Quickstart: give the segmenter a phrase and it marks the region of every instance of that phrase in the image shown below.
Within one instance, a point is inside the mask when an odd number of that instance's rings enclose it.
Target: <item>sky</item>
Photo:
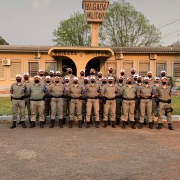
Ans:
[[[79,11],[83,14],[82,5],[82,0],[0,0],[0,36],[6,40],[10,45],[47,45],[51,46],[55,44],[52,41],[53,37],[52,33],[58,26],[60,21],[67,19],[75,12]],[[162,37],[163,46],[167,46],[179,40],[180,40],[180,0],[126,0],[129,2],[135,7],[137,11],[141,11],[150,21],[151,24],[153,24],[157,27],[161,27],[160,29],[162,33],[163,39]],[[162,27],[162,26],[170,23],[174,21],[178,22]],[[114,0],[110,0],[111,4]]]

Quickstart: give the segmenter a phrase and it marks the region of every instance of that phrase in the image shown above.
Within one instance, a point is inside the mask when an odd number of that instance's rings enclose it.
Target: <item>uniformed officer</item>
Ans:
[[[159,102],[157,98],[156,97],[155,95],[152,100],[152,119],[154,124],[155,116],[158,116],[157,113],[159,105]],[[154,92],[156,92],[157,86],[158,88],[161,84],[160,83],[160,78],[158,77],[153,78],[155,79],[154,84],[150,86],[153,88]]]
[[[64,85],[61,83],[60,83],[59,79],[60,79],[57,75],[54,79],[54,84],[51,86],[50,90],[51,96],[51,123],[50,128],[53,128],[54,126],[56,116],[56,112],[57,112],[59,120],[59,127],[62,128],[63,128],[63,97],[64,97],[63,95],[65,91]]]
[[[56,76],[61,77],[61,72],[60,71],[56,71]]]
[[[104,109],[104,105],[102,92],[100,92],[99,97],[99,116],[101,121],[102,121],[104,116],[103,117]],[[107,82],[107,78],[106,77],[102,77],[102,84],[100,85],[100,89],[102,89],[105,85],[106,87]]]
[[[78,82],[80,85],[84,85],[85,71],[86,70],[80,70],[80,76],[78,78]]]
[[[170,130],[174,130],[171,124],[172,122],[172,113],[173,109],[171,107],[171,87],[167,85],[168,81],[169,80],[165,77],[162,77],[162,85],[158,87],[157,86],[156,92],[156,96],[159,100],[158,119],[158,127],[156,128],[157,130],[161,129],[163,124],[162,120],[162,116],[165,110],[165,113],[167,117],[168,127]]]
[[[67,114],[69,114],[70,113],[69,108],[70,101],[68,93],[70,85],[69,80],[70,80],[69,76],[65,76],[65,84],[64,82],[65,89],[63,101],[63,124],[66,124],[66,118]]]
[[[44,70],[43,69],[39,69],[39,73],[40,83],[43,83],[44,84],[46,80],[45,76],[44,75]]]
[[[28,117],[30,122],[31,113],[30,108],[30,96],[29,91],[31,84],[31,83],[29,79],[29,73],[27,72],[25,73],[24,74],[24,78],[23,83],[26,85],[27,91],[25,94],[24,99],[25,97],[25,110],[27,107],[28,113]],[[21,120],[19,123],[20,124],[22,124]]]
[[[123,84],[126,84],[127,79],[125,75],[125,71],[126,70],[122,69],[120,71],[120,76],[123,77]],[[117,80],[117,82],[118,82],[118,81]]]
[[[96,81],[96,82],[100,87],[102,83],[102,77],[103,73],[102,72],[98,72],[98,77]]]
[[[104,109],[104,128],[108,127],[107,126],[108,116],[108,112],[110,112],[110,120],[112,123],[112,127],[115,128],[116,128],[116,121],[115,123],[116,119],[115,120],[116,116],[116,94],[118,94],[119,93],[117,88],[115,84],[114,85],[114,81],[113,77],[109,76],[108,79],[108,84],[102,88],[102,92],[101,92],[104,98],[105,98]]]
[[[50,70],[49,77],[50,75],[50,83],[53,84],[54,82],[54,70]]]
[[[73,72],[71,68],[68,68],[67,71],[68,74],[65,76],[68,76],[70,78],[69,81],[70,84],[73,84],[74,80],[74,77],[76,77],[72,74]],[[65,82],[65,79],[64,80]]]
[[[137,78],[140,76],[138,74],[134,74],[133,84],[137,84]]]
[[[121,94],[123,98],[122,107],[123,109],[121,119],[123,123],[122,128],[125,128],[126,124],[126,123],[128,120],[128,115],[132,125],[131,127],[134,129],[136,128],[135,123],[134,116],[135,104],[136,90],[135,86],[132,85],[132,79],[133,78],[129,77],[127,79],[127,85],[124,85],[120,90],[120,96]]]
[[[95,77],[97,80],[96,71],[94,68],[91,68],[90,71],[90,75],[88,76],[89,80],[91,76],[95,76]]]
[[[116,124],[119,125],[120,123],[120,118],[122,114],[122,100],[123,100],[121,95],[119,94],[117,95],[116,96]],[[125,77],[121,76],[116,79],[118,79],[118,83],[116,85],[119,92],[121,91],[119,90],[123,87],[124,83],[123,85],[124,79],[124,78]]]
[[[68,95],[69,95],[71,100],[70,103],[70,115],[69,128],[72,128],[73,124],[74,115],[75,111],[76,110],[78,121],[78,127],[81,128],[82,128],[82,99],[81,101],[82,97],[82,94],[84,94],[84,90],[83,86],[79,85],[78,83],[78,79],[79,78],[75,77],[73,79],[73,85],[69,87]]]
[[[139,99],[140,97],[140,124],[138,128],[141,129],[143,127],[144,119],[146,115],[146,111],[147,112],[147,116],[149,124],[149,128],[152,129],[153,129],[152,116],[152,97],[153,97],[155,93],[152,88],[149,84],[149,79],[148,77],[144,77],[144,85],[143,85],[138,88],[137,95]]]
[[[135,100],[135,110],[134,114],[135,118],[135,123],[137,124],[140,117],[140,100],[136,95]],[[142,77],[140,76],[138,76],[137,81],[136,85],[135,83],[134,85],[136,89],[136,92],[139,90],[137,89],[143,85],[142,81]]]
[[[44,97],[45,93],[48,91],[45,85],[46,84],[44,84],[40,82],[40,78],[37,74],[35,77],[34,75],[34,81],[31,85],[30,90],[30,101],[31,117],[31,124],[29,128],[31,128],[35,127],[36,117],[37,114],[39,114],[40,128],[42,128],[44,127],[43,122],[44,124],[44,110],[45,106]]]
[[[44,97],[45,105],[44,118],[45,116],[44,124],[46,124],[47,116],[50,115],[51,109],[51,104],[50,106],[51,100],[51,96],[50,91],[51,87],[53,84],[51,80],[51,77],[50,76],[46,76],[46,80],[45,84],[48,91],[46,92]]]
[[[108,77],[113,77],[114,83],[116,83],[117,78],[115,74],[114,75],[114,71],[113,67],[109,67],[108,70],[108,74],[105,75],[105,76],[108,80]]]
[[[152,77],[152,73],[153,72],[149,71],[148,70],[147,75],[149,79],[149,84],[150,86],[154,84],[154,78]]]
[[[161,72],[161,79],[160,77],[161,83],[164,76],[165,77],[167,78],[167,85],[171,86],[171,85],[170,81],[168,77],[166,77],[166,72],[167,71],[163,70]]]
[[[96,85],[95,78],[95,76],[91,76],[90,80],[90,84],[89,84],[85,87],[85,91],[87,95],[86,113],[86,121],[87,123],[86,128],[90,128],[90,119],[92,108],[94,108],[95,119],[96,123],[96,128],[99,128],[99,103],[98,96],[101,90],[100,91],[100,87],[97,83]]]
[[[60,84],[64,83],[64,79],[65,78],[61,77],[61,72],[60,71],[56,71],[56,76],[60,77],[59,78],[59,80]]]
[[[135,68],[131,68],[131,72],[130,70],[131,74],[130,76],[132,79],[132,84],[134,84],[134,76],[136,73],[136,72]]]
[[[17,74],[16,77],[16,82],[11,85],[10,89],[12,104],[12,119],[13,123],[11,127],[10,127],[11,129],[16,128],[16,124],[18,113],[18,108],[20,111],[20,118],[22,123],[22,127],[24,128],[28,128],[27,127],[25,124],[25,98],[24,100],[25,93],[29,92],[28,91],[26,86],[22,81],[22,76],[19,74]]]

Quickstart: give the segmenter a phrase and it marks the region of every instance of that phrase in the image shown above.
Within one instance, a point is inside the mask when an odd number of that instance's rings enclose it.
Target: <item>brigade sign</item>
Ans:
[[[109,4],[109,2],[99,2],[93,1],[95,2],[89,1],[84,1],[83,3],[83,7],[86,17],[87,22],[90,23],[102,23],[104,20],[105,14]]]

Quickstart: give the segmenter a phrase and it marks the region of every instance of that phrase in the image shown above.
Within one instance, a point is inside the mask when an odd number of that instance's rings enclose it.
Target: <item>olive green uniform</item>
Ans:
[[[94,86],[91,84],[90,84],[85,87],[85,91],[87,95],[86,113],[86,122],[90,122],[90,117],[92,109],[93,108],[94,108],[95,120],[95,121],[99,121],[99,101],[98,97],[100,88],[99,85],[95,84]]]
[[[79,85],[78,84],[76,88],[75,85],[71,85],[69,89],[68,94],[69,95],[71,99],[70,104],[70,121],[73,121],[74,117],[75,108],[76,110],[78,120],[82,120],[82,105],[81,94],[82,94],[84,90],[83,86]]]
[[[116,98],[115,100],[117,89],[116,85],[112,84],[112,86],[109,85],[111,84],[108,84],[102,88],[102,93],[101,91],[102,95],[106,98],[106,103],[104,105],[104,119],[102,120],[107,121],[108,121],[108,112],[110,112],[110,119],[111,121],[115,121],[116,119],[115,120],[116,116]]]
[[[63,97],[62,97],[64,90],[64,85],[60,84],[59,85],[55,84],[53,85],[52,85],[50,90],[51,96],[52,97],[51,100],[51,119],[54,120],[56,116],[56,110],[58,114],[58,116],[59,119],[63,119]]]
[[[31,102],[30,100],[31,117],[31,121],[34,122],[36,121],[36,115],[39,114],[39,121],[42,122],[44,121],[44,111],[45,107],[44,96],[45,93],[44,92],[46,89],[46,87],[41,83],[37,85],[34,82],[32,85],[31,83],[30,92],[30,98]]]
[[[140,96],[140,123],[144,123],[144,119],[146,115],[147,112],[147,117],[150,124],[152,121],[152,96],[154,93],[152,87],[148,85],[147,87],[144,85],[142,85],[142,86],[138,88],[137,95]]]
[[[124,121],[128,121],[128,115],[130,120],[130,121],[134,122],[134,117],[135,103],[136,89],[133,85],[130,87],[127,85],[123,86],[120,90],[120,95],[122,95],[123,99],[122,105],[123,111],[123,115],[122,113],[121,120]]]
[[[24,98],[25,92],[27,89],[25,84],[21,82],[19,83],[16,82],[11,85],[10,90],[12,101],[12,121],[17,121],[18,113],[18,107],[20,111],[20,117],[21,121],[25,121],[25,100]]]
[[[166,108],[169,108],[167,109],[171,108],[171,105],[169,100],[171,100],[171,90],[170,86],[166,86],[166,88],[163,88],[162,85],[160,86],[156,89],[156,96],[157,96],[159,100],[159,104],[158,115],[159,113],[158,119],[158,123],[162,123],[162,117]],[[168,123],[172,123],[172,114],[173,113],[169,112],[167,114],[167,119]]]

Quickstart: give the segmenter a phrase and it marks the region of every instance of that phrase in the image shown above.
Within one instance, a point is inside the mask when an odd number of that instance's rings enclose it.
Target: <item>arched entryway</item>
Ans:
[[[73,71],[73,75],[77,76],[77,69],[75,64],[73,60],[69,59],[62,59],[62,70],[63,72],[67,72],[67,68],[71,68]]]
[[[96,70],[96,76],[97,74],[100,70],[100,59],[93,59],[91,60],[87,63],[87,64],[85,68],[86,74],[86,76],[89,76],[90,74],[90,69],[93,68]]]

